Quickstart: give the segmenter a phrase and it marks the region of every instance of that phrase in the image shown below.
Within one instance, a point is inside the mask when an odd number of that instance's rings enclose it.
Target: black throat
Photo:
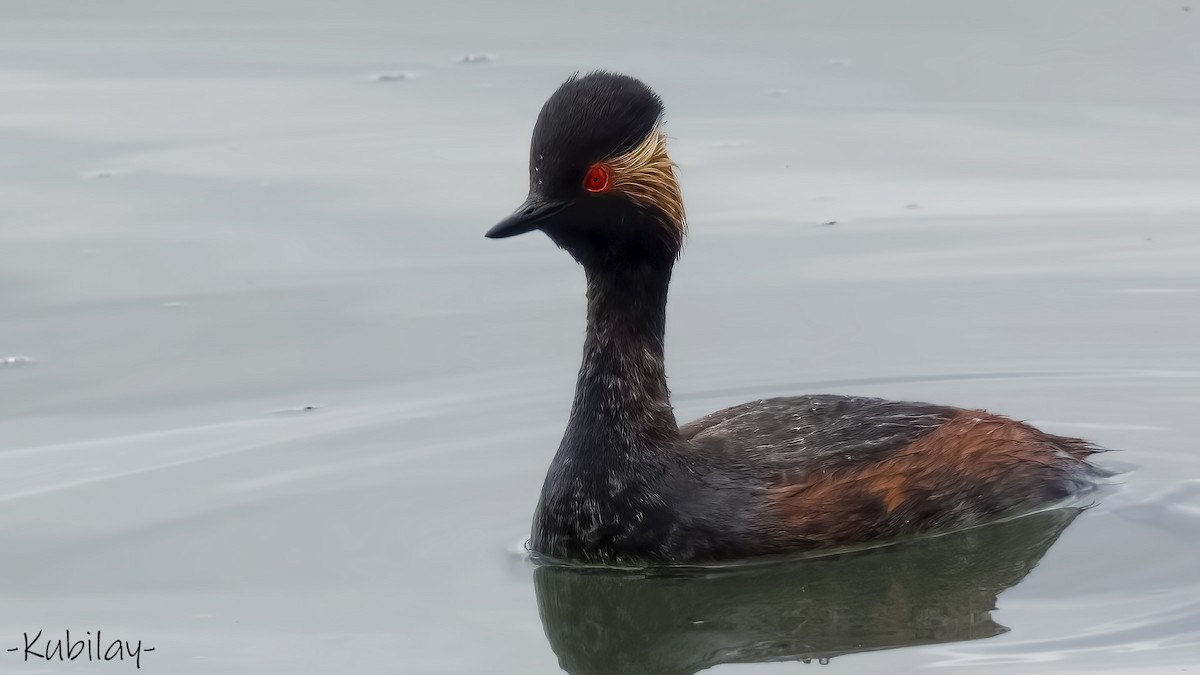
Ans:
[[[617,219],[608,230],[546,232],[584,267],[587,278],[587,330],[571,415],[557,453],[548,472],[534,521],[531,543],[536,551],[558,557],[593,560],[659,558],[678,534],[679,517],[675,504],[680,481],[690,476],[686,449],[671,406],[664,365],[664,338],[667,295],[676,251],[653,236],[617,238],[614,230],[634,223]]]
[[[563,441],[563,452],[587,452],[589,462],[608,464],[613,461],[646,459],[638,456],[679,439],[679,431],[670,402],[664,363],[665,308],[672,269],[670,264],[634,259],[586,266],[588,286],[587,332],[571,417]]]
[[[662,548],[673,539],[677,518],[672,509],[672,477],[681,474],[682,441],[670,403],[663,361],[666,298],[672,266],[626,262],[602,266],[585,265],[588,281],[588,317],[584,352],[570,420],[546,480],[535,518],[531,542],[536,551],[559,557],[585,559],[661,558]]]

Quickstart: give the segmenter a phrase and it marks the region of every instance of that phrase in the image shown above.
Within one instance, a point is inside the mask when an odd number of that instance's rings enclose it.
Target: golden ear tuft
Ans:
[[[628,152],[604,162],[611,170],[611,189],[622,193],[636,203],[648,208],[657,208],[666,216],[667,224],[672,227],[675,238],[681,245],[686,228],[686,223],[681,193],[672,162],[667,154],[665,138],[657,124],[640,144]]]

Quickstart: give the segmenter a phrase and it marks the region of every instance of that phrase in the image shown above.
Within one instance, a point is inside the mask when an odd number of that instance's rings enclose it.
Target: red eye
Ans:
[[[600,164],[595,164],[590,167],[584,179],[584,187],[587,191],[595,193],[607,190],[609,186],[609,172],[607,168]]]

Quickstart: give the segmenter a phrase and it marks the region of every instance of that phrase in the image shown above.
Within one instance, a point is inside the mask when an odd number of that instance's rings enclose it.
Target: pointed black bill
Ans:
[[[531,197],[512,214],[488,230],[485,236],[492,239],[511,237],[537,229],[545,225],[549,218],[558,213],[568,206],[568,202],[549,201]]]

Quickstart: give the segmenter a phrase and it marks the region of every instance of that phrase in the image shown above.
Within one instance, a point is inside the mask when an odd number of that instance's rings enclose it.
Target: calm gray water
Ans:
[[[1180,1],[685,3],[318,2],[5,0],[0,13],[0,648],[21,647],[24,632],[143,641],[141,670],[150,673],[558,673],[742,673],[1172,673],[1200,666],[1200,10]],[[1126,473],[1092,510],[1048,514],[933,540],[781,566],[686,578],[536,571],[517,552],[568,410],[583,329],[582,273],[542,236],[487,242],[481,234],[523,198],[528,134],[543,99],[573,71],[601,66],[639,75],[663,94],[692,229],[671,295],[668,366],[681,420],[757,396],[807,392],[857,393],[983,407],[1119,449],[1101,462]],[[0,672],[135,672],[133,663],[34,662],[0,650]]]

